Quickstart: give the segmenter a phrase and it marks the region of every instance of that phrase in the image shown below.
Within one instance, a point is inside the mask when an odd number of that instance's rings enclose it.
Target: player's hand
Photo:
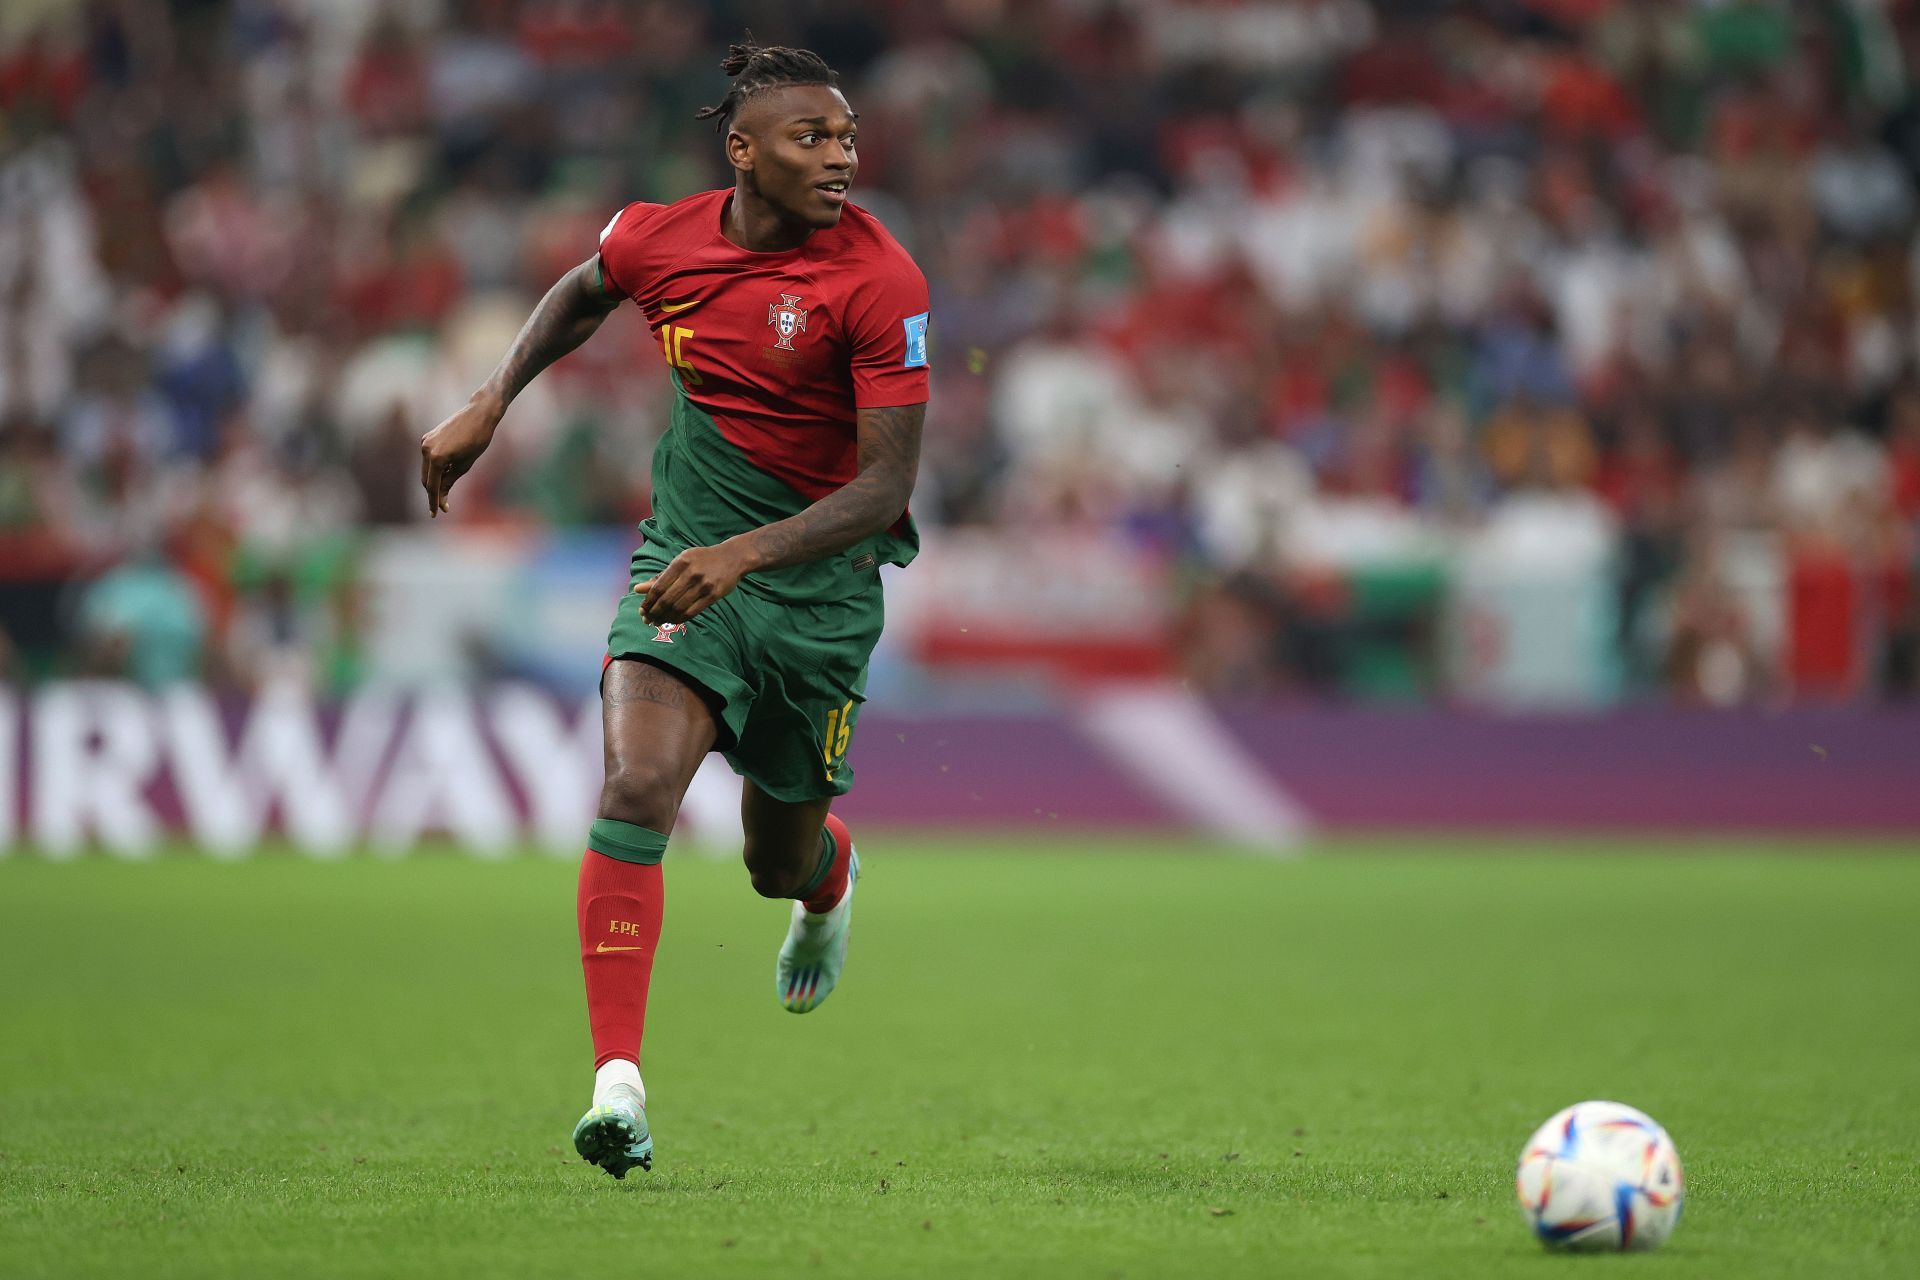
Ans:
[[[640,609],[644,620],[654,624],[686,621],[729,593],[750,568],[746,554],[730,540],[714,546],[691,548],[681,552],[655,577],[634,585],[633,591],[642,596]]]
[[[449,510],[448,495],[454,483],[469,470],[490,442],[502,415],[502,409],[491,401],[477,396],[466,405],[424,436],[421,442],[421,481],[426,492],[429,514],[434,517]]]

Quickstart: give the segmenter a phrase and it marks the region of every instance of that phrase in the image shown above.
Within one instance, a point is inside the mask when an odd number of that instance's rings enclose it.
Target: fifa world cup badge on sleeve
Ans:
[[[906,353],[903,367],[910,368],[927,366],[927,329],[929,314],[924,312],[905,319]]]

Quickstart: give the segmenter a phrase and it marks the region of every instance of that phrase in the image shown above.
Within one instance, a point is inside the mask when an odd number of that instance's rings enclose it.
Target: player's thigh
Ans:
[[[795,878],[802,884],[818,865],[822,829],[832,801],[831,796],[793,801],[775,798],[749,778],[742,780],[742,818],[745,835],[743,857],[758,889],[773,890],[772,896],[783,896],[793,888]]]
[[[666,832],[670,830],[681,801],[701,761],[716,743],[720,723],[704,692],[676,672],[644,660],[628,657],[611,660],[601,678],[605,773],[599,815]]]

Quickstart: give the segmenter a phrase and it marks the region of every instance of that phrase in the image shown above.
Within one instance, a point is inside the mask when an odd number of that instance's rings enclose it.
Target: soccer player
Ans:
[[[671,420],[652,457],[653,507],[610,633],[601,682],[606,777],[580,870],[576,911],[596,1069],[592,1105],[573,1132],[579,1154],[617,1178],[653,1159],[639,1064],[647,994],[663,913],[662,859],[683,795],[705,754],[719,749],[743,779],[744,860],[758,894],[795,901],[776,967],[776,995],[786,1010],[806,1014],[832,994],[844,968],[858,862],[847,827],[828,808],[853,782],[847,757],[883,616],[878,566],[911,561],[918,536],[906,509],[917,469],[927,393],[927,285],[911,258],[873,216],[847,201],[858,168],[855,114],[824,61],[806,50],[734,44],[721,66],[733,82],[723,101],[699,114],[718,121],[735,184],[665,205],[629,203],[602,230],[598,253],[565,275],[543,298],[490,378],[461,409],[422,438],[422,476],[430,514],[448,511],[448,491],[484,451],[512,398],[545,367],[586,340],[623,299],[637,303],[658,338],[675,390]]]

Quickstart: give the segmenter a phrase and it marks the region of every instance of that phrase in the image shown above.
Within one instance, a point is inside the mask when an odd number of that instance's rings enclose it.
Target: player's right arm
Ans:
[[[464,406],[424,436],[421,445],[421,478],[432,517],[449,509],[447,495],[456,480],[467,472],[486,448],[513,398],[541,371],[588,339],[621,301],[621,295],[606,281],[598,254],[562,277],[541,300],[495,370]]]

